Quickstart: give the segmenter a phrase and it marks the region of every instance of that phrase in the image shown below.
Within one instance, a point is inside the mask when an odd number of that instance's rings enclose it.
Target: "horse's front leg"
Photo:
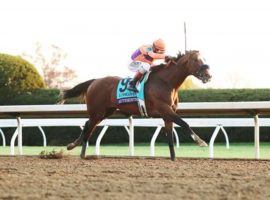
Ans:
[[[203,140],[196,134],[195,133],[185,121],[176,114],[173,117],[173,122],[177,124],[183,128],[185,132],[188,132],[191,136],[192,138],[199,146],[204,147],[208,146],[206,142]]]
[[[190,134],[192,138],[199,146],[203,147],[208,146],[206,142],[203,140],[196,134],[195,133],[185,121],[181,118],[167,105],[165,107],[165,104],[162,108],[162,114],[164,121],[170,121],[175,123],[184,129],[184,131]]]
[[[173,132],[173,123],[171,122],[166,122],[165,120],[165,129],[168,142],[170,153],[171,160],[174,161],[175,159],[174,141]]]

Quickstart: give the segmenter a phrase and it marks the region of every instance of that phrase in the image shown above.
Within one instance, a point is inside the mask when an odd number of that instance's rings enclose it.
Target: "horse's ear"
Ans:
[[[177,63],[182,56],[183,58],[183,55],[180,50],[179,50],[177,54],[175,62],[176,61]]]

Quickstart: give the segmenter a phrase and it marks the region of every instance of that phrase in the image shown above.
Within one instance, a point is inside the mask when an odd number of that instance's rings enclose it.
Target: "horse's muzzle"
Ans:
[[[200,69],[197,74],[198,79],[199,79],[204,83],[206,83],[210,81],[212,77],[210,74],[209,69],[211,68],[207,65],[202,65],[200,68]]]

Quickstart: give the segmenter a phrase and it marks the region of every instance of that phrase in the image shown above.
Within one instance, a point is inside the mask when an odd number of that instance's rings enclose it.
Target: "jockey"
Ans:
[[[127,88],[128,89],[132,91],[137,92],[139,91],[136,88],[136,84],[139,79],[147,72],[148,72],[153,65],[153,62],[158,59],[165,59],[165,43],[162,39],[158,39],[154,41],[152,45],[144,45],[142,46],[133,53],[131,57],[132,61],[129,65],[129,69],[134,72],[136,72],[135,76],[133,78],[129,83],[129,84]]]

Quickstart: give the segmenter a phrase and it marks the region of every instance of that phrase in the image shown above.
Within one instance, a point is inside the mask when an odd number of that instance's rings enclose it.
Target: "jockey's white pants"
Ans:
[[[138,71],[143,74],[149,71],[151,66],[150,65],[149,63],[138,61],[131,61],[128,67],[132,72],[136,72]]]

